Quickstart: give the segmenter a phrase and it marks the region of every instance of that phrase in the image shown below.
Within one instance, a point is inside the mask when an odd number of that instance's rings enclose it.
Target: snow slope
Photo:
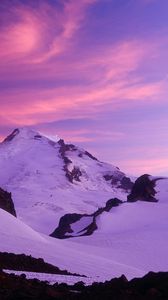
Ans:
[[[156,203],[139,201],[132,203],[125,203],[117,207],[112,208],[111,212],[105,212],[99,217],[98,224],[98,229],[92,236],[79,238],[75,238],[74,242],[84,244],[88,249],[93,246],[95,247],[95,254],[101,253],[102,257],[107,257],[124,264],[130,265],[139,269],[143,269],[147,272],[151,270],[156,271],[168,271],[168,265],[167,257],[168,249],[168,179],[158,180],[156,189],[159,202]]]
[[[93,278],[91,277],[72,276],[68,275],[61,275],[51,274],[41,273],[20,271],[10,270],[5,270],[4,269],[5,273],[18,275],[18,276],[24,273],[25,274],[27,279],[32,279],[36,278],[41,281],[46,281],[50,284],[52,285],[57,282],[58,283],[65,283],[69,285],[73,285],[76,283],[81,281],[85,283],[85,285],[91,285],[93,282]]]
[[[12,252],[18,254],[24,253],[32,256],[37,258],[42,257],[45,261],[60,267],[60,269],[65,269],[71,272],[89,276],[94,281],[96,280],[103,281],[108,278],[119,276],[123,272],[129,277],[139,276],[144,273],[140,270],[130,266],[124,265],[107,258],[101,256],[94,253],[94,246],[93,251],[87,252],[83,244],[78,244],[78,246],[72,242],[63,240],[54,239],[36,232],[22,222],[18,220],[14,217],[6,212],[0,209],[0,239],[1,237],[0,250],[2,252]]]
[[[122,199],[126,199],[126,191],[118,187],[125,176],[119,169],[109,164],[100,162],[87,152],[73,145],[68,145],[62,140],[53,141],[35,131],[25,128],[17,129],[0,144],[0,170],[4,170],[0,175],[0,187],[12,193],[12,197],[14,202],[18,218],[36,230],[44,233],[49,234],[57,227],[60,217],[67,213],[91,213],[104,204],[108,199],[116,196]]]
[[[4,211],[0,209],[0,251],[30,254],[35,257],[42,257],[46,261],[55,265],[62,269],[77,273],[91,277],[91,281],[103,281],[112,277],[124,274],[129,278],[139,277],[150,271],[168,271],[168,265],[167,257],[168,249],[168,179],[157,181],[157,186],[159,202],[155,203],[139,201],[132,203],[125,203],[117,207],[113,207],[110,212],[105,212],[98,218],[98,230],[94,232],[92,236],[77,237],[66,240],[55,239],[36,232],[21,221]]]

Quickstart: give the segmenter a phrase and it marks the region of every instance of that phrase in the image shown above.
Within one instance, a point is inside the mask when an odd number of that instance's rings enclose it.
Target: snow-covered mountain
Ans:
[[[18,219],[0,208],[0,252],[6,251],[18,254],[24,253],[37,258],[41,257],[47,262],[71,272],[89,276],[91,281],[101,281],[125,274],[128,278],[139,277],[150,271],[168,271],[168,265],[167,259],[168,247],[168,178],[160,178],[147,175],[143,175],[139,180],[137,179],[130,200],[136,202],[126,202],[128,193],[132,184],[130,179],[116,167],[99,161],[86,151],[75,146],[65,144],[63,140],[54,141],[36,132],[25,128],[16,130],[0,144],[0,187],[12,193],[12,197],[16,210]],[[67,223],[70,227],[63,232],[64,236],[75,236],[75,238],[59,239],[47,236],[57,228],[61,217],[65,220],[71,217],[71,222]],[[97,226],[90,236],[83,236],[90,226]],[[156,198],[159,202],[152,202]],[[109,199],[116,197],[120,199]]]
[[[106,163],[101,162],[85,150],[71,144],[67,144],[58,138],[53,140],[34,131],[27,128],[15,129],[0,145],[0,170],[2,170],[0,176],[0,187],[9,192],[11,192],[18,218],[38,231],[49,234],[55,229],[58,224],[60,217],[67,213],[81,213],[89,214],[94,212],[98,207],[102,207],[109,198],[117,197],[125,201],[128,192],[132,185],[131,180],[122,172],[118,168]]]

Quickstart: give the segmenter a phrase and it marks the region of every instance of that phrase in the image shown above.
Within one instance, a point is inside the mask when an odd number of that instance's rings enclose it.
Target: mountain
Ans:
[[[67,144],[62,140],[58,138],[53,140],[25,127],[26,128],[16,129],[0,144],[0,169],[4,171],[0,178],[0,187],[11,193],[15,206],[18,218],[36,230],[49,234],[55,229],[61,217],[68,213],[90,214],[100,207],[104,206],[107,200],[113,197],[117,197],[121,199],[126,200],[127,195],[132,186],[131,180],[122,172],[118,168],[106,163],[101,162],[85,150],[71,144]]]
[[[116,167],[99,161],[88,152],[71,144],[67,144],[62,140],[58,139],[54,141],[34,131],[25,128],[17,129],[0,144],[0,165],[2,172],[0,178],[0,187],[11,194],[16,210],[17,218],[13,216],[4,210],[0,209],[0,252],[30,255],[35,258],[42,258],[48,263],[70,272],[88,276],[87,280],[94,281],[103,281],[125,274],[128,279],[145,275],[148,271],[168,271],[167,257],[168,249],[168,178],[160,178],[145,174],[132,183],[128,177]]]

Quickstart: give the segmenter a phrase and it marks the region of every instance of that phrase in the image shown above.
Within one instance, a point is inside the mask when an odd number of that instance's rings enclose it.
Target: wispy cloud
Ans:
[[[143,42],[136,40],[132,41],[126,41],[118,43],[114,46],[104,46],[101,52],[96,54],[90,52],[90,57],[82,62],[77,59],[74,64],[74,68],[71,68],[70,74],[67,74],[67,70],[65,67],[64,62],[58,66],[57,74],[52,73],[52,67],[50,74],[44,71],[45,80],[51,78],[56,80],[62,70],[64,76],[67,80],[74,79],[69,86],[50,87],[37,89],[34,86],[29,88],[10,89],[1,93],[1,97],[4,99],[2,103],[0,115],[5,115],[13,123],[20,125],[32,125],[44,121],[52,121],[67,118],[67,113],[72,117],[85,117],[98,114],[105,110],[116,110],[123,106],[130,106],[132,101],[162,101],[167,86],[165,80],[153,81],[146,82],[145,79],[136,72],[144,60],[148,60],[148,57],[152,55],[151,48],[152,43]],[[84,81],[77,85],[75,78],[85,77]],[[40,77],[41,69],[38,68],[34,70]],[[34,75],[26,72],[28,77]],[[24,71],[19,76],[24,76]]]
[[[65,51],[68,42],[68,46],[77,31],[80,27],[85,18],[85,13],[88,6],[97,1],[95,0],[86,0],[76,1],[71,0],[67,1],[62,1],[62,5],[59,7],[54,7],[47,1],[43,1],[39,2],[38,10],[27,5],[19,4],[15,6],[14,5],[9,9],[10,24],[8,24],[1,30],[0,35],[1,42],[0,57],[1,62],[6,61],[11,61],[22,60],[26,63],[41,63]]]
[[[0,63],[8,62],[12,61],[22,59],[26,56],[32,54],[36,50],[40,43],[40,33],[41,27],[39,22],[38,24],[38,19],[32,14],[30,10],[27,10],[22,7],[14,7],[10,14],[11,19],[15,21],[9,23],[1,30],[0,35],[1,42],[0,55]]]

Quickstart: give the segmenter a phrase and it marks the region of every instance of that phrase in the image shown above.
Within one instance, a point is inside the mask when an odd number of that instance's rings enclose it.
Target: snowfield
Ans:
[[[66,213],[76,212],[83,213],[89,213],[101,206],[110,198],[116,196],[122,200],[126,200],[127,193],[119,188],[110,186],[109,182],[103,181],[102,174],[109,172],[119,172],[117,176],[122,176],[117,168],[101,163],[101,167],[97,165],[97,161],[91,159],[80,152],[84,157],[82,161],[76,155],[80,150],[68,153],[68,157],[72,162],[71,167],[80,165],[80,170],[88,169],[87,173],[82,173],[92,178],[87,180],[83,176],[80,182],[70,183],[65,176],[62,159],[59,154],[59,147],[57,143],[51,146],[47,138],[34,141],[34,132],[26,133],[22,131],[23,136],[15,137],[14,142],[6,142],[0,146],[0,166],[4,173],[0,180],[0,186],[11,191],[19,219],[0,209],[0,252],[12,252],[18,254],[24,253],[37,258],[41,257],[47,262],[57,266],[70,272],[88,276],[89,282],[98,281],[104,281],[113,277],[118,277],[123,274],[129,279],[142,276],[150,271],[168,271],[168,265],[167,255],[168,247],[168,178],[157,181],[156,185],[158,203],[138,201],[133,203],[126,202],[97,217],[98,229],[90,236],[75,237],[64,240],[54,238],[47,236],[57,225],[60,217]],[[72,224],[73,229],[77,232],[90,221],[90,217],[85,217],[81,222]],[[89,186],[94,180],[94,173],[96,169],[95,184],[92,191]],[[52,277],[49,281],[53,282],[58,279]],[[31,134],[28,140],[25,134]]]
[[[110,258],[103,256],[101,247],[97,253],[98,248],[94,246],[89,246],[82,243],[75,243],[76,239],[61,240],[49,237],[36,232],[27,226],[24,229],[24,224],[11,215],[0,209],[0,218],[1,222],[0,235],[1,237],[0,252],[12,252],[18,254],[24,253],[37,258],[42,257],[45,261],[55,265],[61,269],[65,269],[73,273],[77,273],[81,275],[84,275],[95,278],[99,275],[100,281],[104,281],[106,278],[110,279],[111,277],[118,276],[121,274],[131,275],[131,278],[135,276],[139,276],[143,274],[142,270],[140,270],[131,266],[122,264],[113,260]],[[22,235],[25,229],[25,237]],[[17,230],[17,236],[14,235]]]
[[[91,277],[85,277],[66,275],[62,275],[48,274],[32,272],[24,272],[12,270],[4,270],[6,273],[11,274],[13,273],[14,274],[19,276],[20,275],[24,273],[25,274],[27,279],[32,279],[36,278],[41,281],[46,281],[50,284],[52,285],[55,283],[65,283],[69,285],[73,285],[78,282],[80,281],[84,282],[85,285],[91,285],[96,279],[95,277],[93,281],[93,278]],[[98,276],[97,281],[98,282],[99,282],[99,278]]]
[[[46,261],[55,265],[62,269],[66,269],[71,272],[91,277],[93,281],[101,281],[125,274],[128,279],[142,276],[149,271],[167,271],[168,267],[167,257],[168,249],[168,204],[166,200],[167,189],[168,180],[166,179],[159,182],[165,189],[164,198],[157,203],[151,203],[138,201],[134,203],[125,203],[100,216],[98,222],[99,228],[92,236],[71,238],[67,240],[61,240],[49,237],[43,234],[38,233],[21,221],[4,211],[0,209],[0,221],[1,219],[0,234],[1,238],[0,251],[13,252],[17,254],[21,253],[30,254],[36,258],[41,257]]]

